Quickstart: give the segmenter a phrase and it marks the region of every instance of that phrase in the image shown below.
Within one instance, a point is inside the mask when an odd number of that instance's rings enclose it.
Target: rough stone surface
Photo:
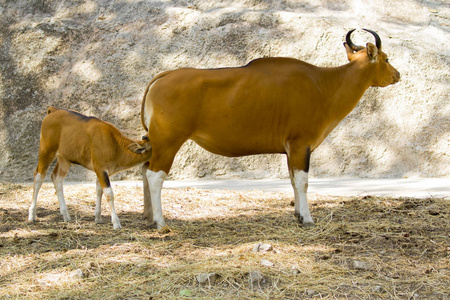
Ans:
[[[240,0],[208,1],[202,0],[150,1],[109,1],[101,0],[79,1],[0,1],[0,181],[31,181],[37,163],[40,123],[50,105],[77,110],[84,114],[93,115],[112,123],[132,138],[139,138],[143,133],[139,115],[142,96],[149,81],[160,72],[181,67],[207,68],[241,66],[256,58],[266,56],[285,56],[297,58],[319,66],[338,66],[348,62],[342,43],[347,30],[357,27],[369,28],[378,32],[391,62],[402,74],[401,83],[385,88],[370,88],[352,113],[339,125],[313,154],[311,172],[315,176],[345,176],[373,177],[423,176],[431,177],[450,176],[450,108],[449,95],[450,61],[449,42],[450,6],[448,1],[420,1],[410,0],[388,1],[314,0],[289,1]],[[183,146],[176,159],[170,177],[176,179],[205,177],[226,178],[272,178],[287,177],[286,158],[282,155],[251,156],[240,158],[225,158],[208,153],[189,141]],[[67,180],[86,180],[94,178],[94,174],[74,165]],[[115,176],[113,180],[141,178],[135,169]],[[363,44],[374,39],[360,31],[353,36],[356,43]]]

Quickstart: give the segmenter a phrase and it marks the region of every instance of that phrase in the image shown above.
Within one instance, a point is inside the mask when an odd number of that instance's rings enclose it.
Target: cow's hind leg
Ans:
[[[141,170],[143,178],[143,189],[144,203],[143,220],[147,220],[148,224],[153,224],[153,213],[151,201],[150,190],[148,181],[147,176],[147,171],[149,166],[148,162],[143,165]]]
[[[152,213],[152,220],[147,220],[148,222],[152,222],[156,225],[157,229],[160,229],[166,225],[165,221],[163,217],[162,211],[161,194],[163,183],[167,175],[163,170],[155,172],[151,170],[147,170],[146,174],[150,191],[150,197]]]
[[[146,175],[148,182],[150,193],[150,198],[151,206],[146,206],[151,208],[153,216],[153,224],[150,225],[156,224],[157,229],[160,229],[166,225],[162,211],[161,194],[163,183],[172,165],[175,155],[185,140],[181,139],[167,139],[164,144],[162,144],[155,142],[152,146],[153,152]]]

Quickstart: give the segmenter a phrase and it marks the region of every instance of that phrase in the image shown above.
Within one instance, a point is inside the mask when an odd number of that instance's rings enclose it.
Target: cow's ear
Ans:
[[[368,57],[371,62],[376,62],[378,58],[378,49],[375,45],[371,43],[367,43],[366,48],[367,53]]]

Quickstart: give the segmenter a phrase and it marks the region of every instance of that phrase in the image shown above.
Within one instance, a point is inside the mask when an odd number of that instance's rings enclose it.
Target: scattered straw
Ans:
[[[450,273],[449,254],[449,219],[450,205],[446,199],[427,199],[363,197],[323,197],[310,195],[311,212],[317,222],[315,227],[306,229],[295,222],[291,194],[258,192],[210,191],[195,189],[163,189],[163,209],[169,228],[159,231],[148,228],[140,215],[143,209],[141,188],[114,186],[116,208],[123,227],[118,231],[112,229],[107,203],[103,203],[103,224],[94,224],[95,186],[65,185],[66,198],[72,222],[64,223],[60,217],[56,196],[51,184],[44,184],[38,200],[37,222],[33,224],[26,223],[32,190],[28,185],[0,185],[0,298],[141,299],[251,299],[348,298],[447,299],[449,292]],[[202,273],[215,273],[219,277],[213,284],[199,284],[195,278]],[[274,250],[253,252],[256,243],[271,244]],[[272,262],[273,266],[261,265],[262,259]]]

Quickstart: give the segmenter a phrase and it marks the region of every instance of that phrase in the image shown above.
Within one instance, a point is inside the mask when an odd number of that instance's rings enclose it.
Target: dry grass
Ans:
[[[31,225],[26,222],[32,191],[32,186],[0,185],[0,298],[53,299],[175,299],[185,298],[206,299],[298,299],[307,297],[329,299],[448,299],[450,276],[449,251],[449,200],[429,199],[358,197],[349,198],[310,196],[310,206],[317,223],[314,228],[305,229],[294,222],[291,194],[255,192],[211,191],[195,189],[163,189],[163,208],[171,231],[158,231],[147,228],[140,215],[143,209],[141,188],[114,186],[117,211],[124,229],[112,230],[107,205],[103,205],[105,224],[94,224],[94,186],[66,185],[65,191],[69,212],[73,221],[65,224],[59,215],[57,202],[53,187],[45,183],[38,199],[37,223]],[[220,274],[215,284],[199,285],[196,280],[197,275],[204,272]],[[274,249],[268,252],[252,252],[253,246],[260,242],[271,244]],[[264,279],[251,283],[248,274],[258,270]],[[72,271],[81,269],[85,277],[76,279],[71,278]],[[267,267],[261,265],[262,258],[273,262],[275,266]]]

